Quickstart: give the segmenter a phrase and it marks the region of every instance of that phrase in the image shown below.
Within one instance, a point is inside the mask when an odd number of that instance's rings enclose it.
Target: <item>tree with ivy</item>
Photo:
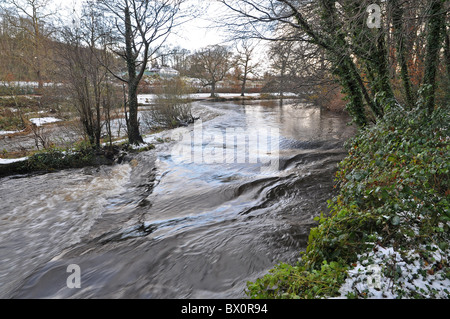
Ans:
[[[406,109],[412,109],[419,103],[431,113],[436,106],[436,96],[439,85],[436,80],[442,63],[448,55],[448,20],[449,2],[440,0],[421,1],[417,0],[403,1],[346,0],[337,2],[333,0],[303,1],[295,0],[218,0],[232,12],[225,23],[238,37],[258,38],[270,41],[293,42],[304,42],[317,46],[324,54],[331,66],[330,71],[341,86],[348,102],[347,109],[357,125],[363,127],[384,117],[387,110],[394,104],[401,104]],[[419,76],[419,85],[413,85],[412,67]],[[425,61],[423,67],[420,61]]]

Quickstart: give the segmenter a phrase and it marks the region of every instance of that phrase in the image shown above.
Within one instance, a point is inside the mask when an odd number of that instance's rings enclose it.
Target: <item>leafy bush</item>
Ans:
[[[39,152],[31,156],[25,163],[26,169],[30,171],[47,170],[53,170],[69,168],[78,168],[95,164],[96,156],[95,148],[92,148],[88,142],[80,142],[73,149],[65,150],[59,148],[53,147],[41,152]]]
[[[438,247],[444,251],[448,249],[450,224],[450,143],[450,114],[447,108],[439,108],[430,116],[421,108],[407,112],[399,106],[392,106],[384,118],[375,125],[362,131],[348,143],[349,155],[340,163],[336,178],[339,194],[328,202],[332,215],[316,217],[319,225],[311,230],[307,248],[298,264],[294,266],[283,264],[278,265],[267,275],[253,283],[247,283],[248,295],[255,298],[280,298],[291,297],[314,298],[338,295],[339,287],[344,281],[346,273],[362,254],[372,250],[376,245],[394,247],[399,250],[420,251],[419,247],[426,247],[429,242],[436,243]],[[423,248],[420,255],[425,255]]]
[[[287,299],[313,299],[318,296],[327,295],[333,295],[339,288],[345,278],[345,272],[347,268],[340,263],[336,262],[327,263],[325,260],[321,266],[316,269],[310,269],[301,264],[293,266],[283,263],[278,265],[267,275],[262,278],[257,279],[256,282],[247,284],[248,289],[247,294],[251,297],[257,299],[270,299],[274,298]]]

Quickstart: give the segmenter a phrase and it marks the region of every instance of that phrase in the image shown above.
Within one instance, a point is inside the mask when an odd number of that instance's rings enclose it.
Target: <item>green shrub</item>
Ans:
[[[278,265],[262,278],[247,284],[247,294],[254,298],[317,298],[337,295],[340,283],[345,279],[346,270],[358,260],[358,256],[373,249],[375,245],[386,245],[405,250],[414,250],[430,242],[436,243],[443,251],[448,247],[450,218],[450,133],[450,114],[448,109],[442,107],[428,117],[426,110],[419,108],[408,112],[395,105],[387,113],[384,118],[375,125],[362,131],[353,139],[347,143],[349,154],[339,165],[336,180],[339,194],[328,203],[332,215],[317,217],[318,226],[311,229],[307,248],[298,264],[294,266],[283,264]]]
[[[95,148],[91,147],[89,143],[85,142],[82,142],[75,145],[74,149],[66,150],[54,147],[32,155],[25,163],[27,170],[33,171],[44,170],[55,170],[69,168],[77,168],[95,164],[96,154]]]
[[[281,299],[311,299],[318,298],[325,295],[330,296],[335,296],[345,278],[345,272],[347,267],[337,262],[328,263],[325,261],[316,269],[310,269],[301,264],[293,266],[283,263],[278,265],[267,275],[262,278],[257,279],[254,283],[249,282],[247,285],[248,290],[247,293],[250,297],[257,299],[270,299],[274,298]]]

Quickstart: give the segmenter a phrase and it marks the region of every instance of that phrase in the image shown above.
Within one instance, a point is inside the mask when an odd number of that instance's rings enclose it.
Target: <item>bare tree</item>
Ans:
[[[175,26],[181,23],[181,6],[186,0],[107,0],[99,0],[100,5],[110,16],[111,27],[116,33],[115,41],[111,43],[110,47],[116,54],[122,58],[126,65],[126,75],[116,70],[110,70],[116,78],[125,83],[128,87],[128,106],[129,112],[127,124],[128,128],[128,136],[130,144],[137,144],[144,143],[139,128],[137,90],[149,62],[149,58],[165,41]]]
[[[252,41],[248,40],[240,40],[236,45],[236,51],[235,62],[238,70],[238,79],[241,83],[241,96],[245,96],[246,86],[249,76],[253,75],[255,76],[259,67],[259,61],[255,61],[255,51],[257,47]]]
[[[189,61],[188,57],[190,56],[191,52],[184,48],[177,47],[173,48],[171,56],[172,60],[172,67],[178,71],[179,71],[181,76],[183,76],[187,74],[189,67]]]
[[[109,42],[109,34],[105,31],[104,17],[91,0],[85,3],[79,24],[64,28],[60,34],[65,43],[60,46],[59,63],[60,67],[60,71],[64,76],[68,85],[70,94],[73,99],[85,132],[91,144],[100,147],[100,142],[103,124],[102,117],[104,114],[109,120],[109,109],[114,102],[112,98],[113,86],[107,68],[112,66],[114,61],[106,46]]]
[[[294,50],[295,42],[284,42],[272,42],[270,48],[268,55],[271,62],[271,67],[274,71],[278,73],[276,84],[278,93],[279,93],[280,97],[283,97],[283,93],[286,92],[288,81],[288,77],[292,77],[295,73],[294,69],[296,64],[295,61],[295,54]]]
[[[444,60],[445,48],[445,18],[448,14],[450,4],[446,1],[432,0],[377,1],[369,0],[345,0],[341,1],[327,0],[310,1],[288,0],[217,0],[226,6],[231,13],[229,17],[221,20],[239,37],[256,38],[273,41],[303,42],[316,46],[323,52],[334,78],[338,80],[348,100],[347,109],[359,126],[364,126],[383,117],[387,109],[402,97],[393,90],[397,73],[399,69],[406,105],[413,105],[417,95],[414,91],[413,81],[423,88],[421,106],[431,111],[435,108],[436,82],[436,74],[439,70],[439,63]],[[401,29],[412,35],[409,39],[400,35]],[[379,23],[371,24],[369,19],[375,19]],[[378,14],[373,14],[373,7],[378,8]]]
[[[4,0],[4,5],[2,8],[6,13],[10,24],[26,33],[30,42],[31,50],[25,50],[32,53],[32,54],[28,62],[34,70],[37,78],[39,92],[43,89],[44,60],[46,56],[45,45],[53,31],[52,29],[47,27],[49,18],[55,16],[56,12],[48,9],[50,0]]]
[[[226,47],[218,45],[209,46],[194,53],[191,58],[191,70],[190,75],[195,77],[201,80],[204,87],[209,86],[211,87],[211,97],[215,97],[216,93],[217,83],[224,79],[230,68],[231,53]]]

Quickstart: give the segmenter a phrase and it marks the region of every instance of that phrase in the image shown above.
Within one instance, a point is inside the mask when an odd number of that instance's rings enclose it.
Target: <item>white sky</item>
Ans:
[[[208,8],[207,12],[200,17],[184,24],[170,36],[166,44],[171,47],[174,47],[178,46],[189,50],[192,52],[210,45],[218,44],[231,45],[231,43],[225,42],[225,36],[221,36],[221,31],[211,27],[212,22],[208,20],[212,17],[219,17],[224,16],[224,10],[223,6],[212,0],[189,0],[199,6],[204,6],[201,8]],[[62,15],[64,16],[73,12],[73,8],[80,10],[83,0],[49,0],[56,4]],[[260,64],[263,69],[267,68],[266,48],[262,43],[257,50],[255,60],[264,61]],[[72,19],[70,16],[68,19]]]
[[[220,13],[220,6],[209,0],[190,0],[201,6],[203,3],[205,6],[209,4],[207,13],[201,17],[184,24],[175,31],[169,38],[168,45],[173,46],[178,46],[192,51],[210,45],[223,43],[224,38],[220,36],[220,31],[210,28],[211,22],[208,21],[208,17],[213,16],[217,16],[218,12]],[[51,0],[56,3],[61,12],[65,14],[72,12],[74,8],[80,9],[83,0]]]

